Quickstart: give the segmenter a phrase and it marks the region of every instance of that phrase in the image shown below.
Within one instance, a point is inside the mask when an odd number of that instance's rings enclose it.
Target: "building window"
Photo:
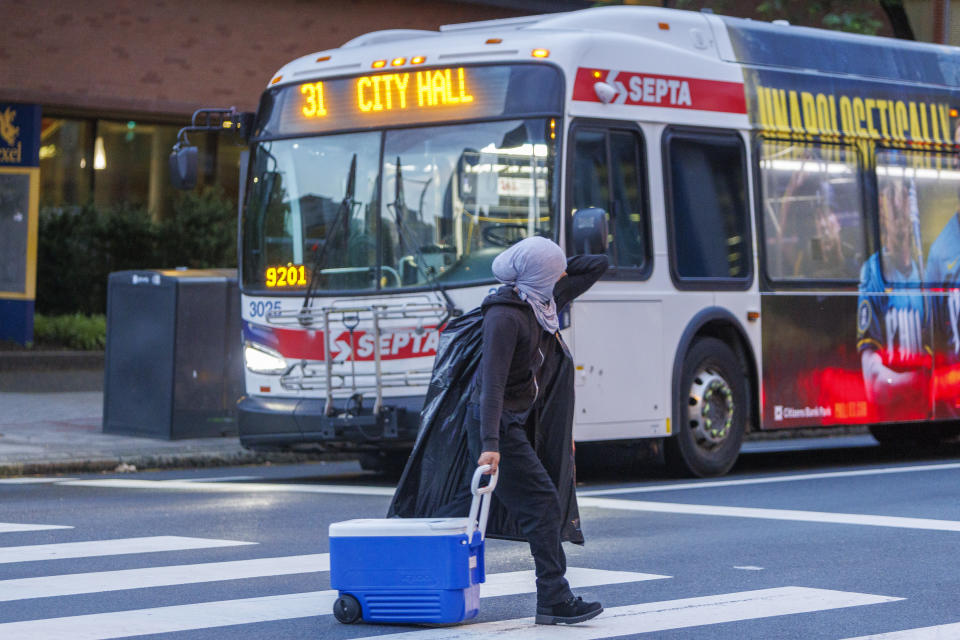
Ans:
[[[851,282],[857,280],[864,257],[864,219],[859,171],[859,155],[853,146],[771,140],[761,142],[760,178],[762,187],[763,227],[766,274],[773,281],[829,280]]]
[[[144,209],[156,220],[166,219],[172,214],[176,191],[170,184],[168,158],[181,126],[128,120],[43,118],[40,154],[40,207],[76,210],[91,203],[99,209],[126,206]],[[216,134],[204,135],[195,134],[189,139],[200,148],[200,187],[220,185],[226,197],[235,201],[238,193],[238,169],[242,149],[233,138],[220,140]]]
[[[40,149],[40,207],[76,208],[88,202],[90,198],[92,163],[93,137],[93,122],[85,120],[43,118],[42,125]]]
[[[168,157],[180,127],[165,125],[145,124],[134,121],[120,121],[98,120],[96,128],[93,168],[94,172],[94,204],[99,207],[109,207],[123,203],[146,208],[155,219],[167,218],[171,210],[173,191],[169,180]]]

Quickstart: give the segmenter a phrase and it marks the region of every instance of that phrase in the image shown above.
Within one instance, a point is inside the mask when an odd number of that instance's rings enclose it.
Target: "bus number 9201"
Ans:
[[[304,286],[307,282],[305,268],[303,265],[297,265],[289,264],[286,266],[270,267],[265,270],[265,283],[268,288],[300,286]]]

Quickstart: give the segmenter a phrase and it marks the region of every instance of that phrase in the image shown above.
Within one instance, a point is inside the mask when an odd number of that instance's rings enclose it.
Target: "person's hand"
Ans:
[[[497,471],[500,459],[500,455],[499,452],[491,451],[485,451],[487,452],[482,452],[478,460],[478,466],[486,465],[490,465],[490,470],[484,473],[486,475],[491,474]]]

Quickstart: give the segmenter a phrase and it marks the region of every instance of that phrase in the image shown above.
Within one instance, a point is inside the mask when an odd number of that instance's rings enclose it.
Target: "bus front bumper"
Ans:
[[[419,424],[419,415],[423,401],[423,397],[384,398],[381,412],[375,416],[369,407],[347,413],[341,405],[336,405],[332,416],[325,415],[325,399],[270,398],[242,396],[237,404],[239,438],[243,447],[257,451],[300,450],[343,451],[364,451],[398,449],[409,449],[415,440]]]

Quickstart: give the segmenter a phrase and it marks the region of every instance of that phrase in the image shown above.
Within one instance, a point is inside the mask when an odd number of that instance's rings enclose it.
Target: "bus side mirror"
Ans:
[[[609,234],[607,215],[606,211],[600,208],[591,207],[576,211],[573,216],[571,237],[575,254],[605,254],[607,250]]]
[[[182,190],[190,190],[197,186],[198,175],[198,147],[178,143],[174,147],[169,159],[170,178],[173,187]]]

